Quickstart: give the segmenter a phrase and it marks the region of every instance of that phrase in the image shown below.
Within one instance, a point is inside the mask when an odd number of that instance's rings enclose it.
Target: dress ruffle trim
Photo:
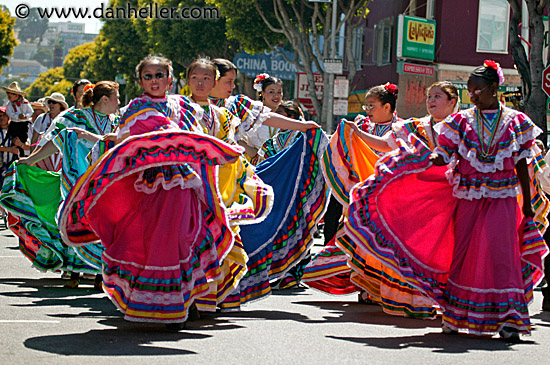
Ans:
[[[480,152],[474,147],[469,147],[464,141],[458,133],[449,128],[444,127],[444,122],[437,124],[434,128],[439,135],[449,139],[458,147],[458,154],[465,159],[478,171],[484,173],[489,173],[503,170],[503,164],[505,159],[510,158],[516,153],[514,157],[514,163],[523,158],[531,159],[535,156],[530,149],[521,149],[523,145],[535,139],[538,135],[542,133],[541,129],[535,125],[524,132],[519,133],[511,132],[509,138],[511,139],[507,147],[503,150],[499,150],[494,158],[494,163],[486,164],[482,163],[478,158]],[[448,154],[440,147],[436,147],[435,152],[439,152],[439,154],[443,156],[446,163],[452,162],[452,158],[449,158]],[[507,133],[505,128],[501,133],[499,140]],[[513,116],[509,116],[511,119]]]

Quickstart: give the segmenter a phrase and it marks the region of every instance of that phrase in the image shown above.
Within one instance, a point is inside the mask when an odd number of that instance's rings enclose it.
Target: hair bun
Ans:
[[[385,89],[390,93],[396,97],[398,93],[398,89],[397,85],[387,82],[384,86]]]
[[[504,77],[502,69],[499,63],[496,62],[492,60],[485,60],[484,62],[484,66],[488,68],[491,68],[495,70],[497,74],[499,79],[498,84],[500,85],[504,83]]]

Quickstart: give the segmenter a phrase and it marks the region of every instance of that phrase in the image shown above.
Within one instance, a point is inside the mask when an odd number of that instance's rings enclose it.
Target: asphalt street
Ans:
[[[17,240],[10,231],[3,229],[0,233],[0,364],[180,364],[185,363],[202,364],[426,364],[482,363],[487,364],[547,364],[550,341],[550,312],[541,312],[542,294],[537,290],[535,300],[530,309],[534,326],[532,335],[524,337],[521,344],[509,344],[495,337],[482,338],[466,335],[453,336],[441,334],[441,320],[419,320],[385,315],[378,306],[359,304],[356,295],[331,296],[306,288],[277,291],[267,299],[250,304],[238,313],[208,313],[197,321],[188,323],[187,328],[177,333],[166,331],[163,325],[126,322],[104,294],[94,291],[92,281],[84,281],[78,289],[67,289],[63,287],[64,282],[58,274],[40,272],[32,268],[29,261],[19,252]]]

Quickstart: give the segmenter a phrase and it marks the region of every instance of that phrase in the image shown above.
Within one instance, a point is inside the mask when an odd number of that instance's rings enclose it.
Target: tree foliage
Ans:
[[[327,125],[332,106],[329,102],[329,93],[324,93],[322,102],[318,102],[313,74],[313,65],[324,78],[324,90],[328,90],[334,86],[330,84],[329,75],[325,75],[323,60],[327,58],[332,58],[333,51],[330,47],[330,39],[332,28],[332,4],[313,2],[306,0],[278,0],[266,1],[244,0],[207,0],[211,3],[216,5],[227,20],[228,34],[241,42],[248,51],[259,51],[267,48],[276,51],[275,47],[284,40],[289,43],[295,54],[294,63],[296,67],[306,73],[314,107],[321,116],[323,125]],[[350,40],[353,29],[361,25],[361,18],[368,14],[367,6],[371,0],[338,0],[336,34],[345,26],[346,34]],[[350,53],[352,47],[348,47],[346,57],[348,64],[348,79],[352,80],[356,71],[355,57]]]
[[[39,77],[25,90],[28,99],[33,101],[43,97],[51,95],[54,92],[59,92],[65,95],[66,100],[70,100],[69,96],[70,96],[72,86],[72,82],[64,79],[63,70],[62,66],[61,67],[53,68],[39,75]]]
[[[224,17],[226,21],[227,35],[230,39],[235,39],[242,45],[245,51],[251,54],[259,53],[269,49],[271,44],[279,44],[287,41],[284,35],[272,31],[268,28],[267,24],[263,22],[256,8],[255,1],[245,0],[207,0],[208,3],[216,6]],[[277,21],[275,15],[272,1],[262,1],[261,8],[268,20],[273,23]],[[269,44],[265,41],[269,40]]]
[[[141,37],[146,40],[150,50],[155,53],[163,55],[172,60],[176,78],[178,79],[184,76],[186,67],[198,56],[221,57],[232,58],[235,53],[235,42],[229,42],[226,36],[225,18],[218,19],[198,19],[194,20],[188,19],[151,19],[146,22],[141,22],[137,24]],[[181,9],[185,7],[193,8],[194,7],[205,8],[208,4],[203,0],[159,0],[159,6],[176,8]],[[144,6],[148,1],[142,0],[140,4]]]
[[[2,6],[0,8],[0,70],[9,63],[8,57],[9,57],[13,54],[13,50],[17,43],[15,38],[13,29],[15,22],[14,18],[11,17],[9,11],[6,7]]]
[[[63,64],[64,77],[65,79],[73,82],[84,77],[84,68],[87,63],[89,59],[95,52],[96,44],[92,42],[86,43],[71,49],[65,58]]]
[[[39,15],[36,7],[32,7],[34,8],[30,8],[29,14],[27,18],[17,18],[15,25],[15,28],[18,32],[18,38],[21,40],[31,42],[36,42],[40,43],[44,34],[49,26],[49,21],[47,17],[41,18]]]
[[[43,65],[44,66],[49,68],[52,67],[53,63],[53,52],[52,48],[48,47],[40,46],[42,47],[38,47],[36,52],[35,53],[32,57],[32,59],[37,61]]]
[[[114,80],[117,75],[123,76],[127,81],[127,85],[122,88],[121,93],[131,98],[141,93],[135,74],[135,67],[147,54],[158,54],[169,58],[173,63],[176,78],[182,78],[186,68],[195,57],[202,55],[232,58],[236,50],[235,41],[231,42],[227,40],[224,19],[216,19],[187,20],[180,19],[106,19],[99,35],[94,41],[95,47],[94,53],[90,57],[81,75],[93,81],[104,80]],[[158,5],[164,7],[205,7],[208,5],[202,0],[159,0]],[[143,0],[129,0],[130,6],[137,8],[147,6],[150,2]],[[109,7],[126,7],[127,0],[111,0]]]

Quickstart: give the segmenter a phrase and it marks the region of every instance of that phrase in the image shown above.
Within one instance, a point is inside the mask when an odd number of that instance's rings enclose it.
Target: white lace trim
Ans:
[[[446,175],[449,182],[453,189],[453,196],[460,199],[471,200],[475,199],[490,198],[504,198],[515,197],[521,193],[519,185],[505,189],[497,190],[492,189],[484,185],[479,188],[471,188],[467,190],[463,189],[459,189],[461,179],[461,175],[453,173],[453,170],[447,170]]]
[[[267,128],[272,128],[263,125],[265,121],[269,118],[269,114],[272,110],[267,107],[263,106],[261,110],[254,110],[254,113],[251,111],[245,121],[241,121],[241,124],[235,136],[235,140],[238,141],[242,140],[248,144],[250,144],[254,141],[249,141],[260,133],[262,127]],[[262,146],[263,142],[259,146],[258,148]]]
[[[199,176],[194,176],[188,179],[184,179],[180,177],[170,180],[172,181],[167,182],[162,178],[157,177],[152,185],[151,185],[144,181],[143,175],[146,171],[141,171],[138,178],[134,183],[134,187],[136,191],[141,192],[148,194],[152,194],[156,192],[160,185],[165,190],[170,190],[177,187],[184,189],[190,188],[195,189],[202,187],[202,181]]]
[[[167,105],[173,112],[173,119],[170,120],[166,115],[159,111],[142,113],[135,116],[133,120],[124,125],[123,128],[118,129],[117,137],[121,139],[124,134],[130,133],[130,128],[134,126],[138,121],[142,121],[147,119],[153,116],[162,116],[169,120],[173,123],[173,127],[177,126],[181,119],[181,106],[178,101],[178,97],[173,97],[172,98],[170,94],[167,98],[152,98],[144,95],[133,100],[145,99],[153,103],[159,103],[167,101]],[[197,108],[190,104],[196,111],[197,115],[196,116],[197,119],[202,119],[203,114],[204,112],[202,108]]]
[[[512,157],[514,152],[520,151],[522,145],[532,140],[543,131],[536,126],[527,132],[515,136],[518,138],[506,149],[499,151],[495,157],[495,162],[491,164],[484,164],[477,159],[478,151],[474,148],[468,149],[463,143],[459,135],[447,128],[443,128],[442,123],[440,128],[438,124],[439,134],[444,136],[449,139],[458,146],[458,154],[469,162],[471,166],[480,172],[485,173],[490,173],[503,170],[503,163],[505,159]],[[506,112],[502,118],[502,122],[498,132],[495,141],[499,141],[504,131],[509,125],[510,120],[517,114],[510,112]],[[477,131],[474,112],[470,109],[461,113],[473,129]],[[533,158],[532,152],[530,149],[521,152],[517,157],[514,157],[514,163],[523,158]],[[446,153],[442,152],[439,155],[443,155],[445,162],[450,161]],[[510,110],[512,109],[504,108]]]

